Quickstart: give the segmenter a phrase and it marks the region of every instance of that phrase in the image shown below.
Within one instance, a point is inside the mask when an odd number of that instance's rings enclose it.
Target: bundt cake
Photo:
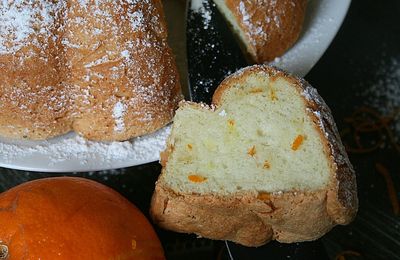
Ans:
[[[267,66],[254,66],[239,71],[223,81],[214,94],[212,107],[183,101],[176,114],[166,150],[162,156],[163,169],[152,198],[151,214],[155,222],[162,227],[180,232],[194,233],[202,237],[232,241],[248,246],[260,246],[272,240],[288,243],[318,239],[337,224],[347,224],[355,217],[358,204],[354,172],[343,147],[330,111],[315,89],[302,80]]]
[[[45,0],[31,1],[0,1],[0,135],[13,138],[46,139],[74,130],[88,139],[97,140],[124,140],[155,131],[170,122],[181,96],[179,80],[173,56],[167,42],[167,33],[161,0],[140,0],[58,1]]]
[[[304,19],[307,0],[213,0],[219,9],[231,25],[233,30],[252,61],[256,63],[262,63],[271,61],[276,57],[280,56],[296,42],[301,32]]]

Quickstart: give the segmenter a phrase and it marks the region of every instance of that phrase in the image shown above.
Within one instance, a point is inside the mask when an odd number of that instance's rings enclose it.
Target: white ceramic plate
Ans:
[[[276,59],[272,64],[293,74],[304,77],[308,73],[321,57],[329,46],[340,27],[350,6],[351,0],[309,0],[304,25],[303,32],[296,44],[281,57]]]
[[[118,142],[104,143],[88,141],[72,133],[51,140],[38,142],[28,141],[18,141],[0,138],[0,166],[22,170],[46,172],[68,172],[105,170],[133,166],[159,160],[159,152],[164,149],[166,139],[170,130],[169,126],[153,134],[125,142]],[[320,58],[328,47],[336,34],[346,14],[351,0],[309,0],[305,23],[302,35],[297,43],[283,56],[275,60],[272,64],[299,76],[305,76]],[[178,65],[181,71],[183,82],[186,76],[184,72],[185,65],[184,49],[182,45],[184,41],[183,21],[177,22],[177,17],[184,18],[184,8],[180,1],[174,0],[167,0],[163,2],[166,7],[167,18],[172,17],[169,22],[171,28],[170,35],[172,48],[181,51],[176,51]],[[172,15],[168,12],[177,12]]]

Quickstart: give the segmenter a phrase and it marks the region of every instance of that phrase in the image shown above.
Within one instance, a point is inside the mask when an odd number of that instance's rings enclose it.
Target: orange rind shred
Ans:
[[[189,181],[196,183],[201,183],[207,180],[208,179],[204,177],[199,175],[189,175],[188,177]]]
[[[259,93],[263,92],[262,88],[254,88],[250,90],[250,93],[255,93],[253,94],[258,93]]]
[[[341,131],[342,138],[345,138],[345,146],[347,152],[357,154],[367,154],[378,151],[384,147],[389,147],[397,152],[397,155],[400,155],[400,146],[396,138],[393,128],[393,124],[395,124],[400,114],[400,108],[397,108],[390,112],[384,115],[375,109],[370,107],[360,107],[354,111],[352,115],[343,120],[350,126]],[[386,183],[387,193],[392,207],[393,215],[400,216],[400,203],[397,194],[396,186],[389,171],[385,165],[375,161],[375,166],[376,172],[380,174],[384,179]]]
[[[386,144],[390,144],[400,155],[400,146],[397,142],[391,126],[396,120],[400,113],[400,108],[393,110],[392,112],[385,116],[381,114],[375,109],[368,107],[361,107],[354,112],[350,117],[345,118],[345,122],[349,124],[350,128],[345,129],[341,132],[341,136],[344,137],[350,136],[354,145],[350,145],[349,143],[345,143],[346,150],[351,153],[364,154],[373,152],[379,149]],[[371,140],[371,136],[374,137],[373,142],[367,143],[361,140]]]
[[[277,98],[275,90],[272,88],[271,87],[270,93],[270,97],[272,101],[275,101],[279,99]]]
[[[255,145],[249,149],[247,153],[249,155],[253,157],[256,153],[256,149]]]
[[[291,149],[295,151],[299,149],[299,148],[302,144],[304,141],[304,136],[302,135],[298,135],[294,141],[292,145]]]
[[[269,160],[265,160],[263,166],[264,169],[270,169],[271,166],[269,162],[267,161]]]

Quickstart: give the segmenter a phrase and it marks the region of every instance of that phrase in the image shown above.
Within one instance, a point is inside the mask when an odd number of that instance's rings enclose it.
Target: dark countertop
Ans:
[[[343,134],[344,143],[354,143],[353,135],[349,135],[350,123],[344,119],[352,116],[353,112],[364,106],[372,107],[383,113],[389,113],[392,109],[400,106],[400,1],[396,0],[377,1],[371,0],[353,0],[346,20],[329,49],[306,78],[316,88],[331,108],[339,129]],[[387,168],[396,190],[400,192],[400,154],[390,142],[385,129],[379,132],[361,136],[366,144],[385,135],[384,143],[377,149],[367,153],[348,153],[356,171],[359,190],[360,209],[355,221],[348,226],[336,227],[321,239],[331,259],[344,250],[351,250],[360,253],[360,257],[346,257],[346,259],[400,259],[400,217],[395,215],[388,194],[385,178],[375,169],[378,162]],[[147,214],[151,194],[154,187],[154,183],[160,171],[160,165],[156,162],[145,165],[107,172],[79,173],[65,175],[81,176],[99,181],[115,189],[128,198]],[[216,259],[219,251],[224,244],[204,239],[197,239],[192,236],[158,230],[169,259]],[[0,168],[0,192],[25,181],[52,176],[61,176],[61,174],[35,173],[24,172]],[[392,124],[394,137],[398,140],[400,136],[400,116]]]

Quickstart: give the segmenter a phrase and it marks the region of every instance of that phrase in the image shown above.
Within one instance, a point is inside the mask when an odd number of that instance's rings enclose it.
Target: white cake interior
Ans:
[[[169,157],[162,179],[170,187],[176,191],[184,193],[203,193],[231,194],[236,192],[251,191],[267,192],[317,190],[325,187],[329,181],[331,168],[324,146],[321,134],[312,119],[306,111],[305,101],[297,89],[286,79],[280,78],[271,80],[265,73],[251,75],[224,93],[222,106],[213,111],[206,107],[185,104],[178,110],[174,120],[173,132],[169,142],[173,145],[173,151]]]

